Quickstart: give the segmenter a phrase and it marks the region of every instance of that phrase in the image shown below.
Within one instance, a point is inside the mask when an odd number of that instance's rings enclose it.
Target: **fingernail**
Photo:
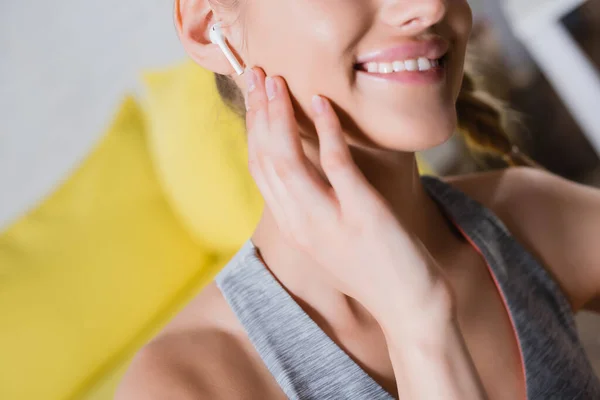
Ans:
[[[253,91],[256,87],[256,79],[257,81],[256,75],[252,69],[249,69],[246,73],[247,88],[247,92],[249,93]]]
[[[325,109],[325,104],[324,100],[321,96],[317,95],[314,95],[312,99],[312,103],[314,111],[319,115],[323,113]]]
[[[267,95],[269,101],[272,101],[275,97],[277,89],[275,80],[270,77],[267,77],[265,82]]]

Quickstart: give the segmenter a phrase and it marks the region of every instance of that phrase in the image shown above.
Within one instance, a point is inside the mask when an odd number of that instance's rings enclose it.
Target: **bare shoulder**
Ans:
[[[494,212],[503,222],[515,238],[543,264],[566,294],[574,310],[579,310],[597,298],[600,293],[600,247],[597,242],[600,235],[600,190],[570,181],[547,171],[525,167],[517,167],[502,170],[492,171],[447,178],[447,182],[456,187]]]
[[[540,190],[540,185],[548,185],[549,180],[562,180],[562,178],[542,170],[528,167],[515,167],[446,177],[443,180],[457,188],[496,213],[501,217],[510,217],[510,213],[515,211],[514,206],[516,202],[529,203],[533,200],[540,200],[532,198],[546,195]]]
[[[222,357],[216,357],[216,348],[224,349],[230,347],[223,344],[231,341],[226,336],[210,331],[192,332],[158,338],[144,348],[136,355],[117,392],[115,400],[156,399],[212,399],[227,398],[227,394],[231,395],[232,388],[226,378],[227,368]]]
[[[254,352],[243,332],[243,328],[238,323],[215,285],[210,285],[179,314],[172,321],[159,335],[142,349],[134,358],[116,393],[115,400],[190,399],[225,399],[262,398],[274,389],[259,358]]]

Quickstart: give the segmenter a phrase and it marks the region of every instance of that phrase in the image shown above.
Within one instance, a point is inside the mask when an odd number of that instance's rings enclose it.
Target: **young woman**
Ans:
[[[267,204],[257,230],[216,279],[169,326],[136,357],[116,396],[120,399],[504,399],[600,399],[600,384],[584,354],[574,326],[573,313],[583,308],[600,311],[600,192],[534,168],[520,167],[444,179],[418,176],[414,153],[447,142],[458,126],[471,142],[497,151],[511,165],[522,165],[527,159],[511,148],[496,109],[486,103],[463,70],[472,17],[467,0],[178,0],[175,21],[185,49],[200,65],[215,72],[223,99],[247,119],[249,168]],[[228,45],[247,70],[239,77],[219,46],[210,42],[209,29],[220,21]]]

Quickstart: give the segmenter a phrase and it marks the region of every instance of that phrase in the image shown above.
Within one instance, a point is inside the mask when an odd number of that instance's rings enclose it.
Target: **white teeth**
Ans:
[[[403,61],[394,61],[392,65],[393,65],[393,68],[394,72],[401,72],[405,70],[405,65]]]
[[[378,63],[378,72],[381,73],[389,73],[394,72],[393,69],[392,63]]]
[[[419,71],[425,71],[431,69],[431,65],[430,61],[427,58],[421,57],[418,60],[418,65]]]
[[[367,62],[363,67],[367,72],[372,73],[388,74],[388,73],[408,71],[412,72],[415,71],[426,71],[440,66],[440,62],[439,59],[431,60],[421,56],[420,58],[401,61],[385,62],[377,63],[379,62]]]
[[[367,73],[368,72],[373,73],[377,73],[378,71],[378,63],[376,62],[370,62],[366,64]]]
[[[418,69],[418,64],[417,60],[406,60],[405,62],[404,60],[405,66],[407,71],[417,71]]]

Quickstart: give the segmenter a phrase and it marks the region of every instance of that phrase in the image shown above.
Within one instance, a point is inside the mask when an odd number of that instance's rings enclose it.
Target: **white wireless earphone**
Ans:
[[[242,66],[238,61],[235,56],[230,49],[225,40],[224,34],[222,32],[221,27],[221,23],[215,23],[210,29],[209,37],[211,42],[218,45],[221,49],[237,73],[239,75],[243,74],[244,70]]]

